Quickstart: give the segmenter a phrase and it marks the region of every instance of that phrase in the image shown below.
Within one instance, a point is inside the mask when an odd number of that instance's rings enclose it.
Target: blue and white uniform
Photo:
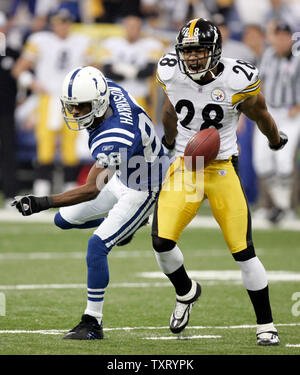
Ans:
[[[105,293],[109,280],[109,269],[107,256],[112,247],[136,231],[141,224],[152,212],[160,190],[162,182],[170,164],[169,158],[165,155],[160,141],[156,134],[151,120],[145,112],[125,90],[111,80],[107,80],[110,91],[109,104],[114,114],[107,118],[95,129],[89,130],[89,147],[92,156],[102,168],[115,168],[116,172],[94,200],[71,206],[61,208],[55,219],[55,224],[63,229],[97,227],[88,243],[87,256],[88,277],[87,284],[87,305],[85,313],[101,320]]]
[[[135,190],[150,190],[157,187],[162,183],[162,179],[169,165],[167,157],[163,157],[164,153],[161,143],[155,132],[151,120],[147,114],[125,90],[111,80],[107,80],[110,91],[110,105],[113,111],[113,115],[106,119],[99,127],[94,130],[89,131],[89,147],[93,158],[98,161],[99,165],[103,167],[111,166],[118,168],[117,174],[123,184]]]
[[[104,217],[94,234],[101,238],[109,250],[117,243],[135,231],[141,222],[150,215],[159,192],[161,184],[170,163],[168,158],[164,153],[160,140],[156,134],[151,120],[145,112],[125,90],[111,80],[107,80],[110,91],[110,106],[113,112],[112,116],[106,119],[95,130],[89,130],[89,146],[92,157],[98,162],[100,167],[116,167],[116,172],[99,194],[96,199],[73,206],[61,208],[60,213],[62,218],[73,226],[84,227],[85,223]]]

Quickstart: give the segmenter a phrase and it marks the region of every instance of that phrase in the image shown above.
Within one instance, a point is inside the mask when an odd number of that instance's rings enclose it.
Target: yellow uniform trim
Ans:
[[[256,82],[246,87],[243,91],[253,88],[262,82],[261,81],[259,78]]]
[[[259,83],[255,86],[254,87],[249,89],[247,88],[244,90],[240,92],[233,95],[232,98],[232,105],[235,105],[241,101],[246,99],[249,97],[257,95],[260,91],[261,89],[260,80]]]
[[[192,37],[194,32],[195,26],[198,20],[198,18],[194,20],[193,20],[190,25],[189,30],[189,37]]]
[[[27,52],[32,53],[36,55],[38,55],[38,48],[35,44],[27,42],[24,47],[24,52]]]
[[[156,81],[159,85],[163,87],[163,88],[166,93],[166,86],[161,80],[158,73],[156,75]]]

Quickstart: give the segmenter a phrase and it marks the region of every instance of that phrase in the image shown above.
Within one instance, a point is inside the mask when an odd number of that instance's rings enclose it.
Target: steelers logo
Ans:
[[[219,89],[216,89],[212,91],[211,96],[214,101],[220,102],[224,101],[225,97],[225,94],[223,90]]]

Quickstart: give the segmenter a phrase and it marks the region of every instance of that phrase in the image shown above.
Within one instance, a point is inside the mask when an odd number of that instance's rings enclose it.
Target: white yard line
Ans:
[[[191,336],[167,336],[149,337],[145,337],[142,339],[149,340],[181,340],[200,339],[211,339],[220,338],[223,336],[217,335],[195,335]]]
[[[26,217],[24,217],[15,210],[11,209],[0,209],[0,222],[27,223],[53,223],[54,217],[56,212],[51,211],[38,213],[38,214]],[[252,219],[252,225],[253,229],[272,230],[283,230],[300,231],[300,220],[285,220],[281,223],[275,226],[271,224],[265,220],[258,220]],[[193,220],[188,227],[191,228],[219,228],[219,227],[215,219],[211,216],[196,216]]]
[[[54,217],[56,213],[51,211],[43,212],[30,216],[25,217],[20,214],[16,209],[0,209],[0,221],[3,222],[24,223],[53,223]]]
[[[188,274],[190,278],[202,281],[234,281],[238,282],[241,281],[241,270],[204,270],[200,271],[196,270],[189,270]],[[300,282],[300,272],[297,272],[280,270],[278,271],[267,271],[267,277],[269,282],[280,282],[284,281],[289,282]],[[138,273],[138,276],[143,277],[149,279],[168,279],[162,272],[156,271],[154,272],[144,272]]]
[[[63,329],[59,330],[55,329],[50,329],[46,330],[0,330],[0,334],[24,334],[22,333],[31,334],[42,334],[55,335],[62,334],[68,331],[68,329]],[[211,329],[223,330],[246,329],[255,329],[257,325],[250,325],[247,324],[243,325],[221,326],[189,326],[184,329],[187,330],[200,330]],[[152,326],[142,326],[138,327],[120,327],[104,328],[104,331],[126,331],[147,330],[162,330],[169,329],[169,326],[160,326],[156,327]],[[291,327],[300,326],[300,323],[277,323],[276,327],[284,326],[287,327]],[[285,344],[288,346],[295,345],[291,344]],[[181,336],[179,337],[183,338],[186,336]],[[174,336],[175,339],[179,336]]]
[[[69,259],[86,259],[86,251],[60,252],[44,252],[40,251],[38,252],[10,252],[0,253],[0,260],[8,261],[21,260],[46,260]],[[122,259],[135,258],[154,258],[154,254],[153,249],[133,250],[119,250],[113,249],[109,255],[109,258],[118,258]],[[223,256],[227,257],[230,255],[226,247],[223,249],[197,249],[193,251],[193,256]],[[256,253],[260,256],[263,252],[263,249],[256,249]],[[277,249],[272,249],[273,252]]]
[[[86,259],[86,251],[81,251],[83,252],[78,251],[79,252],[32,252],[12,253],[6,252],[8,253],[0,253],[0,260],[45,260],[68,259]],[[126,251],[128,250],[121,251],[116,251],[111,252],[109,256],[111,258],[122,258],[120,259],[127,258],[154,258],[153,250],[146,251],[144,250],[140,251],[138,250]]]
[[[241,272],[238,270],[212,270],[194,271],[192,270],[187,272],[192,279],[200,280],[203,285],[216,285],[221,284],[239,285],[242,283],[241,276]],[[79,289],[86,288],[86,284],[76,283],[69,284],[69,283],[64,284],[56,283],[51,284],[30,284],[8,285],[0,285],[0,290],[28,290],[51,289]],[[289,271],[267,271],[268,282],[300,282],[300,273]],[[121,283],[112,283],[108,286],[111,288],[142,288],[165,287],[171,287],[171,284],[167,281],[156,281],[154,282],[143,282]],[[138,277],[150,279],[167,280],[167,277],[161,272],[144,272],[136,274]]]
[[[25,285],[19,284],[21,285],[0,285],[0,290],[27,290],[48,289],[82,289],[88,286],[85,284],[23,284]],[[169,282],[157,282],[153,283],[113,283],[109,285],[109,288],[138,288],[167,287],[171,286]]]

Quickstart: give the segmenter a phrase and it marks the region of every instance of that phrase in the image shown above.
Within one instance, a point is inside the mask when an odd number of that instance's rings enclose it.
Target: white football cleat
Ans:
[[[280,342],[277,330],[274,326],[272,322],[268,324],[258,325],[257,330],[256,336],[257,338],[257,344],[261,346],[275,346],[280,344]]]
[[[192,286],[191,290],[187,295],[183,296],[176,296],[176,304],[170,319],[170,329],[172,333],[179,333],[184,330],[187,325],[189,321],[190,313],[193,306],[201,294],[201,288],[200,284],[192,280]]]

